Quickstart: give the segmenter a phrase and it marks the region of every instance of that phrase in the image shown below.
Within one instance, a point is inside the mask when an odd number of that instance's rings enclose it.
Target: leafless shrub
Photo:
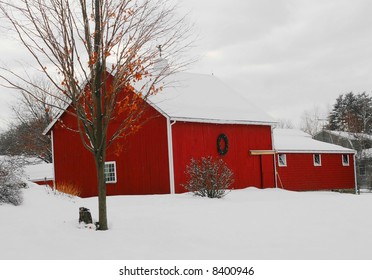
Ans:
[[[18,205],[22,204],[23,200],[21,189],[25,187],[26,185],[22,178],[23,171],[17,160],[9,157],[2,157],[0,160],[0,204],[9,204]]]
[[[226,195],[226,190],[232,185],[234,181],[233,177],[233,173],[222,159],[215,159],[211,157],[203,157],[199,160],[191,159],[190,164],[186,168],[185,172],[188,178],[186,184],[184,185],[185,189],[199,196],[213,198],[221,198]]]

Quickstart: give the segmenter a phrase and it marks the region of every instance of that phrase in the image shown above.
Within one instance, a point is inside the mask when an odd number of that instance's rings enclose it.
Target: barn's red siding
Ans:
[[[117,179],[117,183],[111,184],[107,184],[107,195],[114,195],[137,194],[158,194],[169,193],[169,181],[167,139],[166,119],[151,107],[149,106],[147,111],[145,117],[149,119],[137,133],[128,137],[125,141],[118,140],[119,146],[115,145],[110,148],[107,153],[106,161],[116,161]],[[56,185],[64,183],[74,185],[82,190],[82,197],[97,196],[97,181],[93,155],[84,148],[78,133],[67,130],[57,123],[53,129],[55,175]],[[76,128],[76,120],[72,115],[64,114],[61,119],[65,125],[71,128]]]
[[[312,153],[287,153],[286,156],[287,166],[277,166],[278,175],[278,187],[290,190],[300,191],[315,190],[347,189],[355,187],[354,168],[353,154],[349,154],[349,166],[342,166],[342,154],[321,154],[321,166],[314,166]]]
[[[175,187],[176,193],[184,192],[185,190],[182,186],[186,181],[185,169],[192,158],[198,159],[204,156],[208,156],[221,157],[234,172],[235,182],[232,187],[236,189],[250,186],[263,187],[274,187],[274,163],[272,155],[258,156],[251,156],[249,150],[272,150],[271,130],[271,126],[249,125],[225,124],[195,123],[189,122],[176,122],[172,127],[173,151],[175,171]],[[226,155],[220,156],[217,151],[217,137],[223,133],[228,137],[228,151]],[[261,161],[262,165],[263,174],[261,174]]]

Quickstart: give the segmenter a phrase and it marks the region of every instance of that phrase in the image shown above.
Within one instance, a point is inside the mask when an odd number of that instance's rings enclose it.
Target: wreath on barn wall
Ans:
[[[228,139],[226,135],[224,134],[220,134],[217,139],[217,150],[220,155],[225,155],[228,151]]]

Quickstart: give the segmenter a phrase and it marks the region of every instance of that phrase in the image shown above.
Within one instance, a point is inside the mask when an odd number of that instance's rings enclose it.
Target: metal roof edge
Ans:
[[[171,121],[191,122],[204,123],[223,124],[242,124],[261,125],[267,125],[272,126],[276,124],[278,122],[260,121],[255,121],[235,120],[231,120],[217,119],[197,118],[178,117],[174,117],[170,116]]]
[[[171,120],[170,116],[167,114],[154,103],[147,98],[144,101],[149,105],[152,107],[162,115],[166,118]]]
[[[42,133],[44,135],[48,134],[49,132],[55,124],[61,117],[63,114],[68,108],[71,104],[71,102],[67,103],[66,103],[64,108],[62,109],[61,107],[59,112],[56,116],[52,121],[44,130]]]
[[[288,150],[282,149],[284,150],[279,149],[276,149],[276,152],[279,153],[289,153],[287,154],[294,153],[311,153],[328,154],[354,154],[358,153],[354,150]]]

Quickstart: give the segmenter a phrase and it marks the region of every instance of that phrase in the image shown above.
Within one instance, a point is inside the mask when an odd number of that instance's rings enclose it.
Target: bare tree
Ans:
[[[301,116],[300,129],[309,134],[313,136],[322,130],[325,126],[327,122],[327,119],[323,116],[319,107],[315,106],[314,105],[313,109],[305,111]]]
[[[289,129],[293,129],[294,127],[293,122],[289,119],[279,119],[277,124],[274,126],[277,128]]]
[[[41,159],[46,162],[52,162],[51,145],[50,136],[41,134],[45,128],[45,123],[40,120],[36,119],[31,119],[26,122],[15,122],[11,123],[10,127],[7,131],[3,132],[0,136],[0,154],[4,155],[15,156],[24,156],[37,157]]]
[[[118,138],[126,136],[137,131],[141,124],[146,98],[162,89],[161,81],[190,62],[184,55],[186,50],[190,47],[190,29],[184,17],[178,18],[176,14],[176,7],[165,0],[93,0],[88,2],[84,0],[75,1],[69,0],[22,0],[16,1],[0,0],[1,11],[17,34],[20,41],[35,61],[37,70],[49,79],[55,90],[62,93],[68,101],[64,109],[69,108],[66,112],[76,116],[78,130],[83,144],[92,154],[96,165],[98,185],[99,230],[108,230],[106,203],[106,188],[104,172],[104,166],[107,148]],[[43,90],[38,84],[34,83],[25,75],[7,67],[2,67],[6,72],[0,76],[10,87],[22,90],[26,93],[33,96],[34,89]],[[155,59],[160,55],[169,62],[157,71],[153,70]],[[108,126],[115,120],[115,132],[108,135]],[[60,98],[52,93],[47,93],[55,98]]]
[[[62,106],[62,102],[51,98],[46,92],[51,92],[50,85],[46,80],[38,80],[34,82],[44,89],[42,91],[36,90],[32,95],[22,92],[18,101],[12,108],[15,118],[11,123],[8,130],[0,135],[0,153],[6,155],[21,155],[37,157],[47,162],[52,162],[51,140],[49,135],[44,135],[43,132],[50,122],[57,114],[59,111],[55,108]],[[49,104],[53,104],[55,106],[50,106]]]

